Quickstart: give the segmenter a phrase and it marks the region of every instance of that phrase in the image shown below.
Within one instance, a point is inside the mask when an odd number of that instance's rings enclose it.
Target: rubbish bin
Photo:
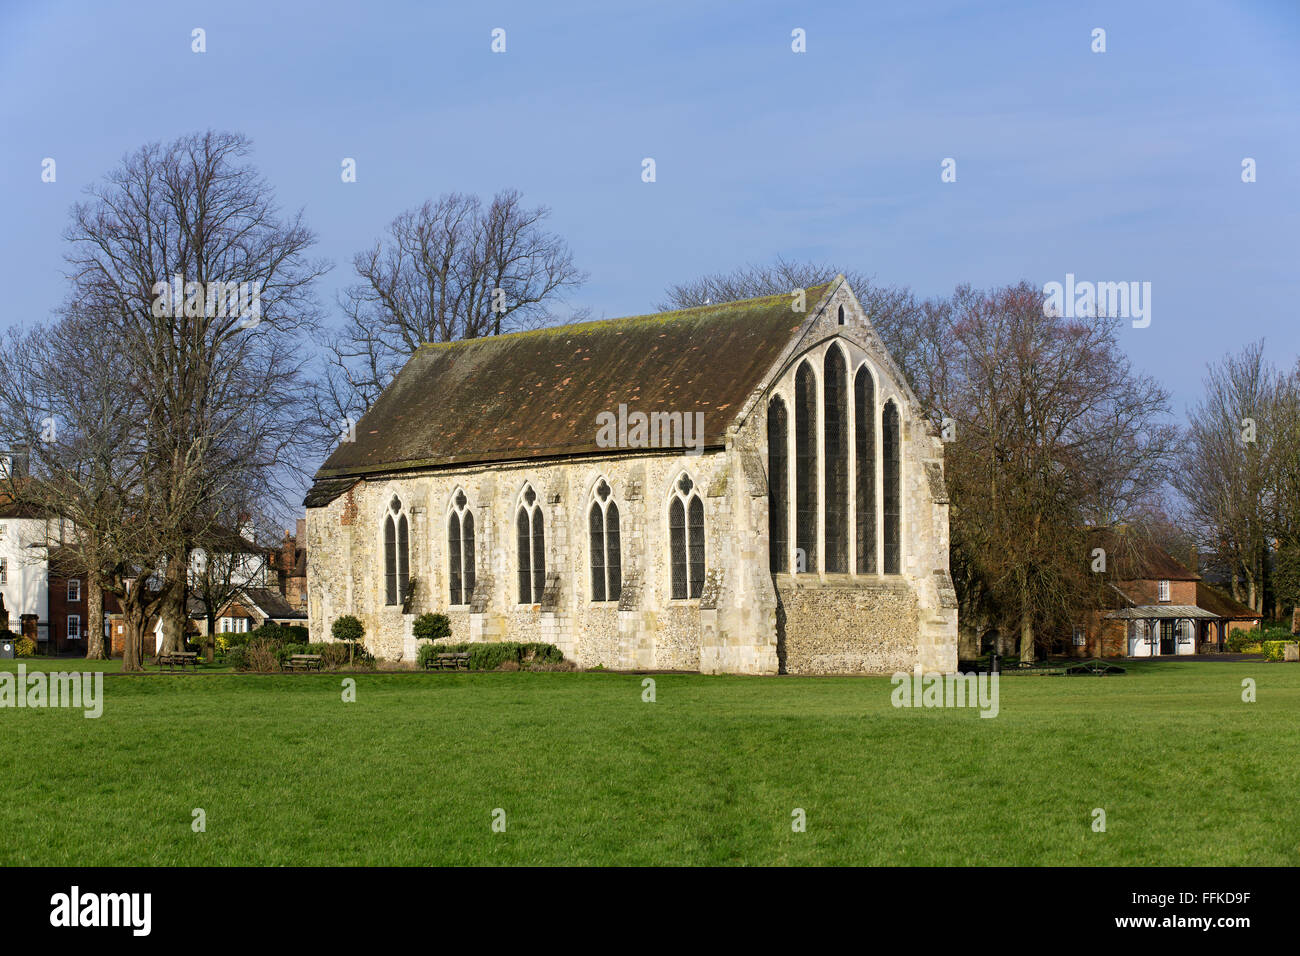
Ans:
[[[15,640],[12,638],[5,638],[0,643],[0,659],[15,659]]]

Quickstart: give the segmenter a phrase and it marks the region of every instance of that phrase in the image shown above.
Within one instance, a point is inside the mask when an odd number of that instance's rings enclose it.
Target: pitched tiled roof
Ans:
[[[320,468],[306,506],[324,505],[347,489],[344,485],[320,481],[387,470],[598,453],[596,416],[625,404],[629,411],[703,413],[705,446],[718,447],[746,401],[827,291],[830,284],[806,291],[807,313],[793,312],[788,294],[652,315],[422,346],[356,426],[356,441],[342,443]]]
[[[1120,531],[1101,530],[1093,532],[1093,545],[1106,549],[1110,579],[1117,581],[1150,580],[1195,581],[1200,580],[1200,575],[1186,568],[1162,548],[1133,534]]]
[[[1223,618],[1256,620],[1261,618],[1261,615],[1213,587],[1203,582],[1198,582],[1196,588],[1196,596],[1197,605]]]

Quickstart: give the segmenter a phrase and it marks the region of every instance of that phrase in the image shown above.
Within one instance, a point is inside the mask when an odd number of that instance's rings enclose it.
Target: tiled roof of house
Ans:
[[[563,326],[521,333],[421,346],[356,427],[356,440],[342,443],[322,465],[306,506],[324,505],[347,489],[337,478],[407,468],[554,457],[604,452],[597,442],[597,416],[626,404],[629,412],[703,413],[705,447],[718,447],[747,400],[831,286],[827,284],[806,291],[807,312],[792,312],[789,294],[700,307],[668,313]]]
[[[1213,587],[1203,582],[1198,582],[1196,588],[1196,597],[1197,605],[1223,618],[1245,620],[1260,620],[1261,615]]]
[[[1162,548],[1134,534],[1118,531],[1102,530],[1093,532],[1092,546],[1105,549],[1108,563],[1108,576],[1115,581],[1151,580],[1200,581],[1200,575],[1188,569]]]

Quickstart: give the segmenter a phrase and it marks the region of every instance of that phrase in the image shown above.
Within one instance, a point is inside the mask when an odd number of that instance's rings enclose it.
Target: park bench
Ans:
[[[458,653],[443,653],[431,656],[425,662],[425,669],[442,670],[469,670],[469,652],[460,652]]]
[[[318,654],[295,654],[290,656],[289,660],[285,664],[286,669],[291,670],[320,670],[322,666],[322,657]]]
[[[160,669],[165,667],[169,670],[174,670],[178,668],[183,671],[187,665],[197,669],[199,662],[199,655],[195,652],[170,652],[158,654],[157,663]]]

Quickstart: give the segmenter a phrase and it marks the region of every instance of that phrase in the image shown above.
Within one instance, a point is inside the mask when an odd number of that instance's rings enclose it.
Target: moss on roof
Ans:
[[[317,481],[393,470],[610,452],[597,444],[597,415],[626,404],[628,412],[703,414],[705,447],[718,447],[749,396],[829,288],[827,284],[806,291],[807,312],[793,312],[788,294],[614,320],[595,321],[505,335],[421,346],[357,425],[356,441],[341,444],[317,472]]]

